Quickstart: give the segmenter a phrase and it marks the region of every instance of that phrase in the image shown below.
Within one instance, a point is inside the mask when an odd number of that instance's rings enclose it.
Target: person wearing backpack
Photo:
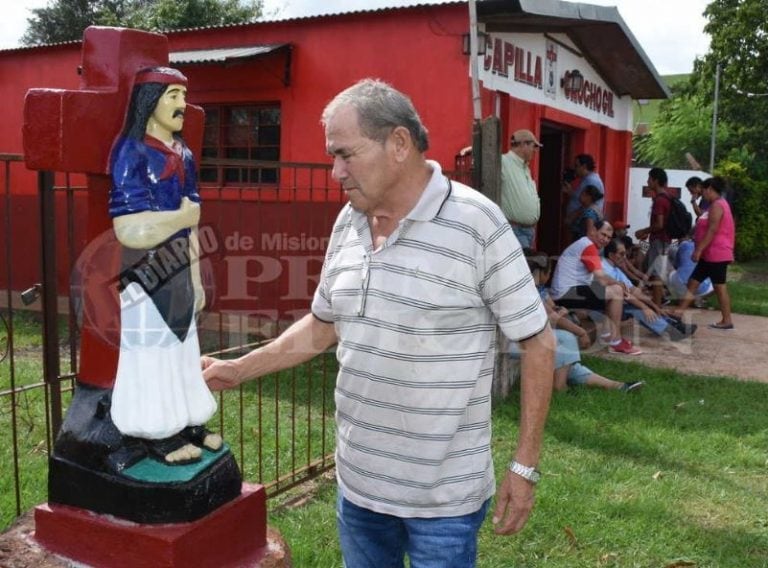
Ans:
[[[650,190],[653,201],[650,217],[650,225],[635,232],[635,237],[640,240],[649,240],[649,249],[646,255],[646,271],[651,287],[651,297],[657,306],[661,306],[663,302],[664,290],[663,284],[667,262],[667,249],[672,239],[667,230],[667,221],[673,206],[672,199],[667,190],[668,177],[664,169],[655,167],[649,171],[647,185]]]

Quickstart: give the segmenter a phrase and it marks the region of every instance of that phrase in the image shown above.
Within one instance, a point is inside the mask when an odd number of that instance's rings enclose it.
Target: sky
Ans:
[[[706,53],[709,46],[709,37],[702,31],[706,21],[702,14],[709,0],[582,0],[587,3],[605,6],[616,6],[625,22],[648,56],[659,74],[665,75],[691,72],[695,58]],[[264,12],[286,18],[365,9],[372,9],[413,3],[413,0],[264,0]],[[32,14],[29,10],[46,6],[50,0],[16,0],[3,3],[3,17],[0,21],[0,49],[16,47],[26,28],[27,18]],[[423,3],[440,3],[439,0],[423,0]]]

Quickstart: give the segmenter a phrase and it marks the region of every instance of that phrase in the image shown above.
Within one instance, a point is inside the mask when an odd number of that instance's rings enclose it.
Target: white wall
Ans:
[[[628,203],[628,222],[631,228],[627,233],[634,237],[634,231],[648,226],[650,222],[651,198],[643,196],[643,188],[647,183],[649,168],[630,168]],[[703,180],[712,176],[707,172],[691,170],[666,170],[668,177],[668,188],[676,187],[681,189],[681,199],[691,213],[695,222],[695,216],[690,201],[690,194],[685,187],[685,183],[691,176],[697,176]]]

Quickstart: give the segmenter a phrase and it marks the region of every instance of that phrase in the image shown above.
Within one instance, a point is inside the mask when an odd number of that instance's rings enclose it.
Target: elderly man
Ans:
[[[510,140],[510,151],[503,155],[501,159],[501,209],[509,222],[522,247],[531,247],[534,237],[536,224],[540,215],[540,200],[530,170],[529,165],[536,151],[542,146],[531,131],[522,129],[515,132]]]
[[[478,533],[495,487],[491,456],[490,393],[494,365],[496,328],[523,345],[521,422],[517,450],[499,488],[494,516],[497,534],[509,534],[521,530],[532,508],[542,436],[552,388],[554,339],[522,251],[500,209],[479,193],[444,176],[438,163],[424,159],[429,137],[409,98],[383,82],[367,79],[338,94],[323,112],[327,151],[333,160],[333,173],[350,199],[336,220],[311,311],[270,344],[232,361],[203,358],[206,380],[213,389],[232,388],[246,380],[294,366],[337,344],[339,370],[336,386],[338,525],[345,566],[356,567],[402,566],[407,554],[413,567],[474,567]]]

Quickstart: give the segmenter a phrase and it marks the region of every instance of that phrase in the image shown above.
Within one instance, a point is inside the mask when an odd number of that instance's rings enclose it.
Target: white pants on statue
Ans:
[[[111,413],[114,424],[125,435],[148,439],[163,439],[179,433],[184,427],[205,424],[216,411],[217,405],[202,376],[199,346],[194,316],[185,340],[181,342],[167,325],[152,301],[138,284],[130,283],[121,293],[121,341],[117,373],[112,396]]]

